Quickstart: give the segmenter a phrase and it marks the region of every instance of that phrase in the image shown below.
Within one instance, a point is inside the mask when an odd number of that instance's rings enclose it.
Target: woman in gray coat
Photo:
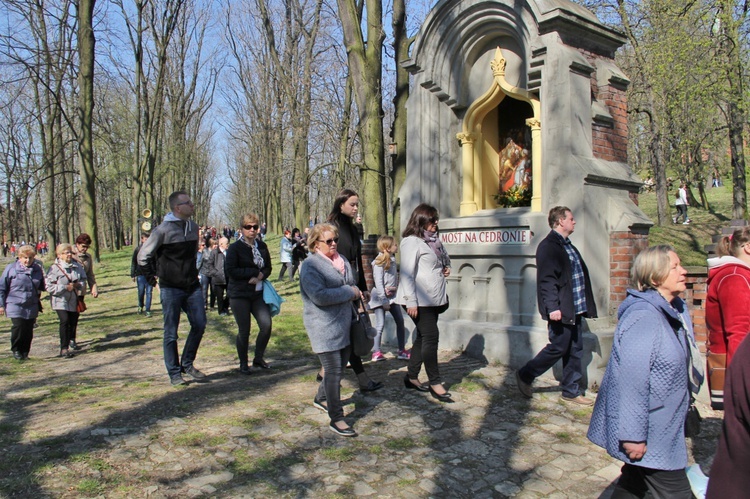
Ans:
[[[319,408],[326,409],[330,418],[330,429],[339,435],[349,437],[356,436],[356,432],[344,421],[344,413],[340,398],[340,385],[343,369],[349,359],[350,351],[350,331],[353,315],[352,301],[360,299],[360,289],[356,286],[350,263],[337,253],[338,232],[332,224],[317,224],[311,231],[308,238],[308,245],[311,255],[304,261],[300,271],[300,285],[303,304],[303,320],[313,350],[318,356],[324,370],[323,380],[320,384],[314,405]]]
[[[439,339],[438,316],[448,308],[448,298],[446,290],[446,278],[451,274],[450,259],[437,234],[439,216],[436,208],[426,204],[419,204],[413,211],[402,235],[401,248],[401,279],[395,301],[403,306],[416,325],[417,334],[412,347],[407,374],[403,381],[406,388],[421,391],[429,391],[433,397],[442,402],[451,402],[451,395],[442,384],[438,366],[438,345]],[[418,378],[423,363],[430,383],[426,387]]]
[[[70,342],[75,336],[80,314],[77,311],[79,297],[83,297],[86,289],[87,276],[82,265],[73,259],[73,253],[72,246],[67,243],[57,245],[56,252],[57,258],[48,271],[46,278],[46,287],[51,299],[51,307],[58,315],[60,322],[59,328],[60,342],[60,357],[69,358],[75,356],[70,350]]]

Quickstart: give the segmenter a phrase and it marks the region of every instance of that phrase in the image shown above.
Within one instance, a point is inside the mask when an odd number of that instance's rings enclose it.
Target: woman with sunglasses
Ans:
[[[451,395],[443,386],[438,367],[438,345],[439,339],[438,316],[448,308],[448,299],[446,289],[446,278],[450,275],[451,267],[450,259],[437,234],[438,228],[438,212],[436,208],[423,203],[414,209],[403,233],[400,248],[401,255],[400,282],[395,302],[404,306],[407,313],[413,320],[417,329],[416,338],[413,343],[407,373],[404,382],[406,388],[425,392],[429,391],[434,398],[443,402],[451,402]],[[423,363],[429,381],[429,385],[423,385],[418,378]]]
[[[327,221],[338,229],[338,244],[337,251],[351,266],[356,285],[361,292],[366,302],[370,300],[362,264],[362,247],[358,230],[354,222],[359,210],[359,196],[354,190],[344,189],[338,193]],[[352,353],[349,362],[357,377],[362,392],[369,392],[377,390],[385,385],[381,382],[371,380],[364,369],[361,358]]]
[[[353,313],[352,301],[357,300],[362,296],[356,284],[350,263],[338,253],[337,248],[340,239],[334,226],[330,224],[319,224],[314,226],[309,235],[308,244],[311,253],[300,268],[300,286],[303,305],[303,319],[313,352],[317,354],[325,372],[314,401],[314,406],[322,410],[326,410],[330,418],[329,428],[339,435],[347,437],[355,436],[356,432],[344,421],[344,412],[340,397],[340,385],[343,369],[350,357],[350,331]]]
[[[236,346],[240,364],[240,373],[247,375],[251,374],[248,357],[251,314],[258,324],[259,329],[252,366],[267,370],[271,366],[264,361],[264,356],[271,334],[272,322],[270,309],[263,299],[263,282],[272,272],[271,258],[267,246],[259,236],[260,223],[257,214],[250,213],[243,216],[240,225],[240,239],[228,247],[225,262],[226,279],[230,306],[238,327]]]

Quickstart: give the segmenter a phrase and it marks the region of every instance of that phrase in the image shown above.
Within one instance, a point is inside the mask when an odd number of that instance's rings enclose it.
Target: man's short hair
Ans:
[[[567,213],[572,211],[568,207],[564,206],[556,206],[550,210],[548,217],[548,223],[551,229],[554,229],[559,224],[560,220],[566,219]]]
[[[188,196],[190,195],[187,192],[183,190],[173,192],[168,199],[170,210],[172,210],[173,211],[176,207],[178,202],[178,198],[183,195]]]

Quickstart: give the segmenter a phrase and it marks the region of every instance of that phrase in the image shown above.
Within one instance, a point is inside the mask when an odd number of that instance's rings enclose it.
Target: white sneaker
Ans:
[[[691,222],[691,220],[685,220],[687,221],[683,222],[683,225],[689,225]]]

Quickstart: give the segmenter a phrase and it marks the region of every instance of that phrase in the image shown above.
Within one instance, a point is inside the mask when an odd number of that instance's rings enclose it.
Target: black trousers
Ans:
[[[658,499],[692,499],[693,496],[688,478],[685,470],[660,470],[636,466],[629,464],[623,464],[622,472],[611,499],[653,498]]]
[[[259,330],[255,345],[254,360],[263,360],[265,351],[271,337],[272,321],[271,314],[268,306],[263,299],[262,293],[258,293],[256,297],[252,298],[231,298],[230,302],[233,314],[238,327],[238,335],[236,341],[236,347],[239,359],[240,366],[248,366],[248,359],[249,339],[251,323],[250,317],[253,316],[258,324]]]
[[[59,326],[60,346],[61,350],[69,349],[70,341],[75,339],[80,314],[77,312],[72,312],[64,310],[56,310],[60,322]]]
[[[329,352],[319,353],[318,356],[324,371],[323,381],[319,385],[316,400],[321,401],[326,401],[330,420],[335,423],[344,419],[344,412],[340,397],[340,384],[344,367],[350,355],[350,346],[343,348],[345,349]]]
[[[24,355],[28,355],[33,337],[34,324],[36,319],[11,318],[12,325],[11,330],[11,350],[14,352],[18,352]]]
[[[229,301],[225,294],[227,288],[226,284],[212,284],[212,301],[215,296],[218,313],[228,313]]]
[[[408,377],[413,380],[417,380],[423,363],[430,385],[436,385],[442,382],[439,371],[438,364],[438,353],[439,331],[437,322],[439,314],[445,307],[418,307],[418,313],[417,317],[414,321],[417,329],[416,339],[413,343],[411,351],[411,355],[408,366]]]

